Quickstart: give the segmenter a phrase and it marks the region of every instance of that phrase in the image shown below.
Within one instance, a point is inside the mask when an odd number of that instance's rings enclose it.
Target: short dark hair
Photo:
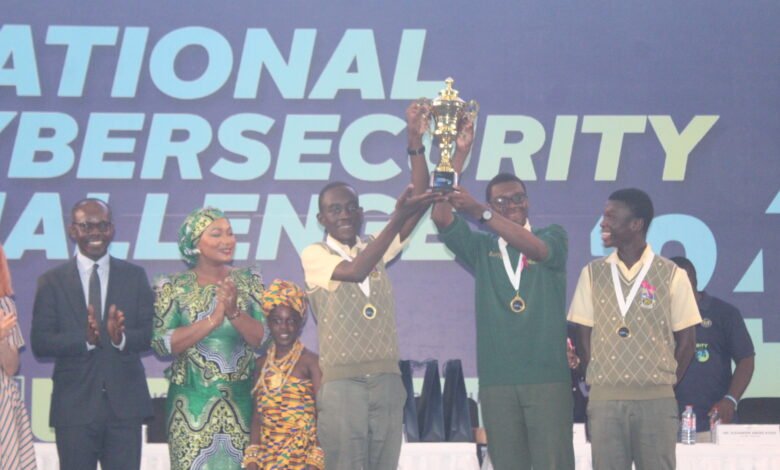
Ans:
[[[71,221],[75,220],[75,213],[83,207],[84,205],[92,203],[96,203],[103,206],[107,211],[109,221],[112,221],[112,213],[111,208],[108,203],[100,199],[96,198],[85,198],[76,202],[73,206],[71,210]]]
[[[345,187],[352,190],[356,192],[350,185],[344,182],[340,181],[335,181],[330,183],[329,183],[321,189],[318,198],[318,206],[321,213],[323,211],[322,202],[325,194],[330,190],[336,187]]]
[[[669,259],[679,267],[687,271],[689,270],[695,274],[696,274],[696,270],[692,262],[687,258],[683,256],[676,256]]]
[[[609,200],[622,202],[627,205],[633,216],[640,219],[644,222],[643,227],[643,232],[646,236],[650,225],[654,216],[654,210],[652,202],[648,194],[641,190],[636,188],[628,188],[615,191],[609,196]]]
[[[494,185],[507,182],[516,182],[520,183],[523,188],[524,192],[528,193],[526,187],[524,183],[520,178],[513,174],[509,173],[500,173],[492,178],[488,183],[485,194],[486,198],[486,201],[490,201],[492,188]]]

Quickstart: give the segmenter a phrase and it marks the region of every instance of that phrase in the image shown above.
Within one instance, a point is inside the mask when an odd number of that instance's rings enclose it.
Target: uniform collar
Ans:
[[[625,278],[632,279],[639,271],[645,263],[654,253],[650,244],[646,242],[646,246],[638,261],[633,264],[630,269],[625,264],[619,257],[616,249],[606,258],[606,262],[612,264],[616,264]]]
[[[364,248],[366,244],[359,238],[361,237],[356,237],[356,244],[352,247],[342,243],[337,240],[329,234],[328,234],[326,238],[326,244],[330,245],[334,245],[342,249],[346,253],[353,257],[354,257]]]

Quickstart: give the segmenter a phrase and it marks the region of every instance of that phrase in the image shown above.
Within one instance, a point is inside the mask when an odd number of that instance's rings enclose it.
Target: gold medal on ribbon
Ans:
[[[370,303],[368,303],[362,308],[362,313],[365,318],[369,320],[373,320],[376,316],[377,312],[377,308]]]
[[[519,292],[517,292],[510,302],[509,306],[512,311],[519,314],[525,310],[526,304],[523,298],[519,294]]]

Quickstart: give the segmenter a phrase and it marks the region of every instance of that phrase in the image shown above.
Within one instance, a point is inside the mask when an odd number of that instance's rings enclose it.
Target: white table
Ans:
[[[681,470],[780,470],[780,446],[761,446],[714,444],[707,442],[690,445],[678,444],[676,448],[676,469]],[[580,430],[577,436],[577,426],[583,426],[575,424],[575,440],[574,444],[575,460],[575,466],[577,470],[592,470],[591,445],[584,440],[584,430]],[[488,456],[483,463],[482,470],[493,470]]]
[[[403,443],[398,470],[479,470],[479,465],[476,452],[476,444],[472,443]],[[142,470],[170,470],[168,448],[167,444],[147,444],[142,448]],[[59,466],[55,443],[36,443],[35,448],[38,466],[39,470],[58,470]]]
[[[677,470],[780,470],[780,447],[718,445],[706,443],[691,445],[677,445]],[[404,443],[399,463],[399,470],[475,470],[479,468],[475,444],[471,443]],[[143,448],[142,470],[170,470],[167,444],[145,444]],[[51,443],[36,443],[35,448],[39,470],[59,470],[55,444]],[[583,441],[574,443],[576,469],[591,469],[591,445]],[[487,458],[482,470],[493,469]]]

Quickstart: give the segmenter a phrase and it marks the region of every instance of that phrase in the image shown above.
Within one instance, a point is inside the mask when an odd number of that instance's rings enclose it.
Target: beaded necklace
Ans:
[[[287,382],[293,370],[295,365],[298,361],[304,348],[302,342],[298,339],[294,344],[290,351],[284,356],[280,358],[276,358],[276,343],[272,344],[269,349],[258,382],[255,386],[252,392],[254,393],[262,383],[263,391],[267,394],[280,391]]]

